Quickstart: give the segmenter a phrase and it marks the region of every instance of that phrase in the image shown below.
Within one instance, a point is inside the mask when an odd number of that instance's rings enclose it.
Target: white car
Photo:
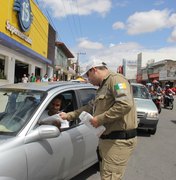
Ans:
[[[62,94],[65,98],[65,106],[64,111],[71,111],[87,103],[90,99],[94,98],[96,92],[96,88],[90,84],[69,82],[56,82],[50,83],[24,83],[0,86],[0,100],[1,104],[0,109],[0,180],[66,180],[70,179],[97,162],[96,150],[98,143],[98,137],[93,133],[91,133],[89,128],[78,119],[70,123],[70,127],[60,130],[56,127],[51,125],[38,125],[38,121],[41,115],[53,98],[59,94]]]
[[[131,83],[133,91],[133,96],[136,104],[138,121],[138,129],[142,129],[147,130],[152,134],[155,134],[157,129],[157,125],[159,120],[159,117],[158,110],[151,97],[146,86],[143,85],[138,83]]]

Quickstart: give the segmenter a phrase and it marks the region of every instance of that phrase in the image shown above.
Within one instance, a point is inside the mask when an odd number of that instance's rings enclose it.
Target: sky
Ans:
[[[94,59],[99,59],[106,63],[110,69],[116,71],[118,66],[122,64],[122,59],[133,60],[137,60],[137,55],[142,52],[142,66],[145,66],[148,60],[155,60],[155,62],[167,59],[176,60],[176,1],[172,0],[96,0],[35,0],[42,11],[48,18],[51,24],[57,32],[57,40],[63,42],[76,58],[78,58],[81,66],[84,69],[88,62]]]

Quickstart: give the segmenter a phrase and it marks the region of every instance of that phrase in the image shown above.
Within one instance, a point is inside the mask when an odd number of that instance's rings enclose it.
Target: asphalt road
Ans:
[[[138,136],[138,143],[136,149],[131,157],[129,162],[125,173],[124,180],[176,180],[176,98],[174,104],[174,110],[162,109],[161,113],[157,131],[155,135],[150,135],[143,131],[139,131]],[[71,180],[100,180],[99,173],[95,170],[95,166],[90,168]]]

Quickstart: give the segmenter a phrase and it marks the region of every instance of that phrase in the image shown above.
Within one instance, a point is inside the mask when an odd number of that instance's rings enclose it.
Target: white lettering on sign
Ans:
[[[7,20],[6,23],[6,29],[10,31],[12,33],[10,34],[15,34],[16,35],[27,42],[27,43],[32,44],[32,39],[27,36],[20,31],[16,28],[10,24],[9,20]]]

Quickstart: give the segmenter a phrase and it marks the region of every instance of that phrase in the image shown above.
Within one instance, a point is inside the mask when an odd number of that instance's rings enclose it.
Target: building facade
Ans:
[[[124,76],[131,82],[136,82],[137,67],[137,61],[135,60],[129,60],[123,59],[123,66],[122,64],[123,69],[122,71]]]
[[[63,42],[56,42],[55,45],[55,55],[54,68],[54,72],[58,78],[59,80],[63,80],[66,81],[71,79],[73,75],[74,77],[76,73],[72,66],[72,61],[69,59],[74,58],[73,54],[72,54]]]
[[[49,24],[48,20],[46,18],[40,10],[33,0],[0,0],[0,13],[1,17],[0,26],[0,85],[11,83],[21,82],[22,74],[28,74],[35,73],[36,76],[42,76],[46,73],[51,74],[53,73],[54,58],[53,50],[55,46],[54,40],[55,42],[56,33]],[[50,44],[52,44],[52,48]]]
[[[147,64],[147,66],[143,68],[141,68],[137,75],[137,82],[145,84],[148,82],[151,82],[151,84],[153,80],[158,80],[161,84],[163,86],[168,82],[169,82],[171,86],[176,86],[176,61],[174,60],[166,60],[168,59],[164,60]]]

